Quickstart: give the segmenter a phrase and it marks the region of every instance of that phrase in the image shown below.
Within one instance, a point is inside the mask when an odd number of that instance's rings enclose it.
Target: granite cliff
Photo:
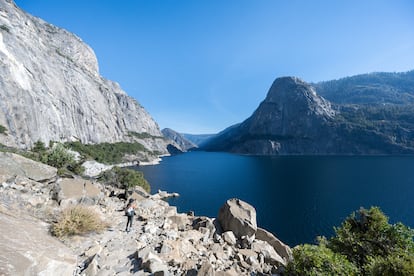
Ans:
[[[97,59],[92,49],[77,36],[63,29],[54,26],[21,10],[10,0],[0,0],[0,125],[7,130],[0,134],[0,143],[21,148],[30,148],[35,141],[80,141],[84,143],[92,143],[126,141],[138,138],[130,133],[145,133],[146,138],[155,138],[139,140],[148,148],[163,153],[167,153],[164,139],[153,140],[162,137],[159,126],[140,104],[124,92],[118,84],[102,77],[99,73]]]
[[[227,151],[246,154],[273,155],[282,154],[391,154],[414,153],[414,148],[410,140],[414,133],[414,128],[406,129],[407,124],[401,126],[396,125],[394,130],[383,120],[369,120],[367,114],[358,114],[359,106],[346,106],[334,105],[317,94],[315,88],[309,84],[295,77],[283,77],[275,80],[268,93],[266,98],[251,116],[240,124],[235,125],[223,131],[206,143],[202,148],[211,151]]]

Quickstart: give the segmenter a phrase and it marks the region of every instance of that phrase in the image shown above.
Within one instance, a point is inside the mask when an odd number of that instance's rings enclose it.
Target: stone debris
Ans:
[[[36,217],[42,220],[45,237],[31,246],[30,240],[26,240],[25,248],[46,243],[48,239],[58,242],[48,233],[47,226],[60,211],[71,204],[85,204],[94,207],[110,226],[104,232],[66,238],[59,252],[70,252],[66,255],[47,255],[31,254],[30,258],[22,256],[17,263],[7,252],[20,252],[21,248],[6,248],[6,243],[0,243],[0,262],[14,266],[14,271],[27,271],[28,267],[36,268],[38,272],[55,270],[66,276],[69,269],[73,275],[245,275],[272,275],[280,273],[292,257],[290,248],[277,239],[274,235],[256,226],[256,211],[252,206],[238,199],[230,199],[223,204],[217,219],[189,214],[178,213],[176,206],[171,206],[164,199],[175,195],[162,191],[150,196],[138,189],[131,195],[136,197],[136,215],[130,232],[125,232],[126,218],[123,211],[127,201],[117,196],[125,192],[112,187],[106,187],[97,182],[80,179],[56,179],[53,183],[37,182],[23,176],[8,175],[13,171],[5,171],[0,176],[0,219],[17,211],[24,212],[25,216]],[[7,216],[10,227],[18,227],[20,214],[15,216]],[[42,266],[47,259],[48,267]],[[25,230],[30,235],[30,228]]]

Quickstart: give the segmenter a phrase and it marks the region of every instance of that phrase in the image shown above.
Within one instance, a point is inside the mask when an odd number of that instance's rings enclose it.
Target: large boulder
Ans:
[[[258,228],[256,234],[256,239],[259,240],[264,241],[271,245],[280,256],[287,261],[289,261],[293,259],[292,251],[291,248],[282,242],[271,233],[264,229],[260,228]]]
[[[101,189],[97,184],[85,179],[77,178],[62,178],[57,181],[53,189],[54,197],[60,205],[65,207],[68,205],[73,204],[84,203],[82,204],[92,205],[97,204],[99,200],[103,198],[103,193]]]
[[[39,182],[44,182],[49,181],[55,178],[57,174],[57,169],[53,167],[43,164],[13,153],[8,153],[0,152],[0,175],[21,176]]]
[[[218,218],[219,223],[224,231],[232,231],[238,239],[243,236],[247,236],[251,237],[256,233],[257,229],[256,215],[256,211],[254,207],[243,201],[239,199],[230,199],[221,207],[219,211]]]

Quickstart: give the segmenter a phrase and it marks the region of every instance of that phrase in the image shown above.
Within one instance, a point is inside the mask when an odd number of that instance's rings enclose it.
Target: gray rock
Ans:
[[[2,65],[0,69],[0,125],[7,127],[7,135],[0,135],[0,143],[23,148],[31,147],[38,140],[48,143],[50,141],[71,141],[78,140],[84,143],[93,143],[141,140],[144,146],[152,150],[157,150],[162,153],[169,153],[166,149],[167,145],[156,122],[136,100],[126,94],[117,83],[105,79],[99,74],[97,60],[94,51],[78,37],[71,33],[21,11],[12,1],[0,0],[1,8],[0,25],[7,27],[9,31],[0,30],[0,47],[2,54]],[[143,139],[130,134],[133,133],[146,133],[153,136]]]
[[[213,266],[208,262],[203,262],[203,263],[198,271],[197,275],[200,276],[214,276],[215,274],[215,272]]]
[[[279,266],[280,265],[286,266],[287,262],[287,261],[277,254],[275,250],[271,245],[264,241],[261,241],[255,240],[252,245],[252,250],[259,254],[263,254],[265,262],[271,265],[275,265]]]
[[[57,169],[53,167],[43,164],[13,153],[8,153],[0,152],[0,175],[4,175],[19,176],[28,178],[35,181],[40,182],[50,181],[56,177],[57,173]]]
[[[233,245],[234,246],[237,242],[237,240],[233,232],[231,231],[227,231],[222,234],[223,238],[223,240],[229,244],[229,245]]]
[[[14,215],[14,211],[5,209],[0,211],[0,261],[2,265],[0,267],[0,274],[5,275],[53,275],[72,276],[77,264],[77,257],[72,253],[70,249],[57,240],[50,236],[47,225],[38,220],[28,216],[20,212],[18,216]]]
[[[290,247],[286,245],[278,239],[271,233],[262,228],[258,228],[256,234],[256,239],[260,240],[265,241],[271,245],[279,255],[287,261],[289,261],[293,259],[292,251]]]
[[[220,208],[218,216],[218,220],[221,226],[224,231],[232,231],[237,238],[241,238],[243,236],[253,236],[257,230],[256,215],[256,211],[254,207],[243,201],[239,199],[230,199]]]

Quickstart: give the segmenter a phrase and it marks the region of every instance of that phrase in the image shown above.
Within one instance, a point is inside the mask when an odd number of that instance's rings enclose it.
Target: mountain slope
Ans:
[[[0,143],[23,148],[31,147],[35,141],[69,141],[78,140],[84,143],[127,141],[132,139],[131,133],[144,133],[158,137],[162,136],[158,125],[139,103],[124,92],[117,83],[105,79],[99,75],[97,59],[92,49],[76,36],[64,30],[47,23],[20,10],[12,1],[0,0],[0,124],[7,129],[7,135],[0,133]],[[165,153],[165,145],[150,142],[145,146]]]
[[[196,145],[187,139],[181,134],[169,128],[164,128],[162,131],[163,136],[175,142],[181,151],[185,152],[186,151],[193,149],[197,147],[197,145]]]
[[[316,88],[317,93],[329,100],[329,101],[340,104],[414,104],[414,70],[412,71],[397,73],[390,73],[382,72],[358,75],[344,78],[338,80],[334,80],[317,83],[312,85]]]
[[[360,123],[357,119],[353,122],[350,118],[355,110],[348,108],[336,106],[335,108],[325,99],[317,95],[314,88],[300,79],[293,77],[277,78],[269,90],[266,98],[249,118],[242,123],[228,128],[206,143],[202,149],[213,151],[228,151],[237,153],[267,155],[286,154],[373,154],[396,153],[414,153],[413,145],[406,143],[404,139],[397,139],[393,136],[394,130],[380,131],[376,128],[368,128],[366,124]],[[413,130],[402,135],[406,138],[413,136]]]

